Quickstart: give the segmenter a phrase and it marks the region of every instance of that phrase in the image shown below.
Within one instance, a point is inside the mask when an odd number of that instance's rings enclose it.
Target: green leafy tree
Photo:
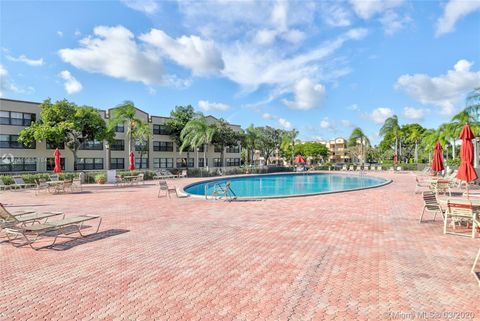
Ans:
[[[316,162],[320,161],[318,160],[324,161],[328,157],[329,153],[328,149],[324,144],[317,142],[305,142],[303,147],[303,155],[312,159]]]
[[[133,132],[133,138],[135,142],[136,148],[140,153],[140,164],[144,163],[143,162],[143,156],[148,153],[149,143],[150,140],[152,135],[151,129],[148,123],[142,122],[138,123],[137,123],[135,130]]]
[[[108,129],[106,123],[96,108],[85,106],[78,106],[66,99],[52,103],[50,99],[46,99],[40,106],[40,119],[22,130],[19,135],[19,141],[29,147],[33,142],[46,140],[56,145],[58,145],[64,142],[66,147],[72,152],[74,159],[74,164],[78,163],[77,153],[80,147],[88,141],[95,140],[113,142],[114,132]]]
[[[395,114],[394,116],[387,118],[384,123],[380,130],[380,135],[384,137],[392,138],[394,139],[393,144],[394,142],[393,147],[394,152],[397,156],[401,156],[399,154],[399,143],[401,136],[401,130],[398,122],[398,118]]]
[[[296,139],[299,133],[297,129],[293,129],[289,131],[285,131],[282,136],[281,141],[280,149],[282,153],[283,157],[287,158],[288,159],[290,164],[293,164]]]
[[[263,127],[258,127],[259,135],[258,134],[257,145],[261,155],[265,158],[267,166],[269,164],[269,160],[275,151],[275,149],[277,146],[278,132],[273,128],[269,126]]]
[[[184,145],[181,137],[181,133],[189,121],[198,116],[191,105],[186,106],[176,106],[174,110],[170,113],[170,117],[165,123],[166,126],[171,138],[175,141],[176,145],[180,147],[180,146]],[[191,146],[185,145],[184,147],[187,151],[187,161],[186,165],[188,170],[188,160],[190,156],[190,150]]]
[[[207,162],[206,152],[208,144],[212,142],[214,136],[217,129],[217,126],[208,123],[203,115],[199,114],[194,118],[189,121],[185,126],[181,132],[180,139],[182,141],[182,145],[180,147],[180,151],[182,151],[190,146],[197,150],[199,146],[203,145],[204,149],[204,166],[206,166]]]
[[[257,142],[259,135],[259,129],[254,127],[255,126],[251,125],[245,130],[245,138],[244,140],[247,151],[249,161],[248,161],[250,164],[254,164],[254,159],[255,151],[257,148],[258,143]]]
[[[214,125],[215,127],[215,131],[213,135],[212,142],[215,145],[221,148],[221,152],[222,166],[223,168],[225,165],[225,147],[230,146],[235,146],[239,144],[240,139],[239,134],[234,131],[223,119],[219,119]]]

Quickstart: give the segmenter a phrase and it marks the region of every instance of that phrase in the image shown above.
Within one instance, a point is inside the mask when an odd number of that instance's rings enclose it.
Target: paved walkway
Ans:
[[[435,320],[454,319],[454,313],[466,313],[457,319],[480,320],[480,288],[470,273],[474,257],[480,246],[480,240],[443,235],[441,221],[419,224],[418,219],[422,205],[421,196],[413,194],[415,178],[410,174],[381,174],[395,180],[392,184],[377,189],[319,196],[249,202],[206,201],[201,199],[157,198],[157,187],[153,185],[121,188],[89,188],[81,193],[61,195],[42,194],[37,196],[32,192],[7,192],[0,194],[0,200],[15,209],[62,210],[68,215],[97,214],[104,218],[100,233],[79,241],[67,240],[52,249],[37,251],[26,248],[15,248],[4,242],[0,244],[0,320],[334,320]],[[187,183],[193,178],[176,182]]]

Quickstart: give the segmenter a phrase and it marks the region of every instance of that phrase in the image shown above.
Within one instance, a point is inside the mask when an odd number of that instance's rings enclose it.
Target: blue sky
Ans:
[[[199,1],[68,1],[60,2],[0,1],[0,57],[1,97],[42,102],[47,96],[55,100],[66,98],[80,105],[89,105],[104,109],[115,106],[125,100],[131,100],[140,108],[154,115],[167,115],[177,105],[191,104],[198,110],[246,127],[251,124],[299,129],[301,139],[327,139],[349,135],[354,126],[360,126],[374,142],[378,142],[378,130],[386,117],[397,114],[401,123],[418,122],[427,127],[434,127],[450,119],[455,112],[463,108],[466,93],[480,85],[480,0],[420,1],[389,0],[385,1],[229,1],[223,0]]]

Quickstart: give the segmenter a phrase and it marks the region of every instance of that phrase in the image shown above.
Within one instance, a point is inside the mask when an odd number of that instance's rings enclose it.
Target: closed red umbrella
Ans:
[[[459,138],[462,139],[461,152],[461,163],[457,174],[457,178],[464,181],[469,182],[476,180],[478,177],[476,172],[473,166],[474,150],[473,145],[471,141],[474,137],[473,133],[468,123],[462,128]]]
[[[135,169],[135,159],[133,151],[131,153],[130,151],[129,160],[129,170],[132,171]]]
[[[439,141],[437,143],[434,149],[434,155],[432,165],[432,170],[436,172],[439,172],[444,170],[443,158],[442,155],[442,147]]]
[[[397,164],[397,155],[395,152],[394,154],[393,163],[395,167]]]
[[[306,163],[305,158],[301,155],[297,155],[294,160],[294,163],[298,164],[302,163]]]
[[[60,152],[58,148],[56,148],[54,154],[54,163],[55,161],[54,173],[61,173],[62,169],[61,168],[61,160],[60,156],[61,156]]]

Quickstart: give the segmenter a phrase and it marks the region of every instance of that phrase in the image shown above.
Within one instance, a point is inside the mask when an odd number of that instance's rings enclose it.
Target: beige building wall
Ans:
[[[53,170],[47,167],[48,162],[53,160],[54,148],[48,149],[46,141],[36,142],[36,147],[32,149],[20,148],[15,142],[15,137],[28,124],[30,115],[36,120],[40,119],[40,103],[6,99],[0,99],[0,157],[0,173],[17,172],[45,172]],[[154,170],[162,166],[169,169],[176,168],[185,168],[176,165],[181,165],[181,159],[187,158],[187,152],[179,153],[178,148],[170,136],[154,132],[154,127],[158,128],[158,125],[163,125],[169,117],[153,116],[137,108],[137,117],[148,123],[152,132],[151,138],[148,143],[148,150],[143,155],[144,163],[142,169],[149,169]],[[121,165],[123,159],[123,169],[128,169],[129,160],[128,153],[129,143],[126,139],[126,127],[124,132],[116,132],[116,139],[123,142],[124,150],[113,150],[113,146],[108,146],[104,141],[100,150],[78,150],[78,156],[88,169],[108,169],[111,161]],[[239,147],[225,150],[224,158],[226,167],[232,167],[240,165],[241,153]],[[213,161],[221,159],[221,153],[215,151],[214,145],[208,145],[207,150],[207,164],[210,169],[220,167]],[[74,171],[73,153],[66,147],[60,150],[65,166],[64,171]],[[189,152],[189,158],[193,160],[193,168],[199,168],[203,161],[203,152],[198,152],[198,159],[196,152]],[[159,150],[159,144],[168,142],[173,144],[173,150]],[[113,109],[105,111],[99,110],[102,117],[108,119]],[[140,151],[134,151],[137,166],[140,159]],[[218,120],[212,116],[207,116],[207,122],[211,123]],[[238,132],[241,128],[237,125],[229,124],[232,129]],[[19,124],[19,117],[23,118],[23,124]],[[4,141],[7,136],[10,140],[8,144]],[[83,166],[80,170],[85,170]]]

